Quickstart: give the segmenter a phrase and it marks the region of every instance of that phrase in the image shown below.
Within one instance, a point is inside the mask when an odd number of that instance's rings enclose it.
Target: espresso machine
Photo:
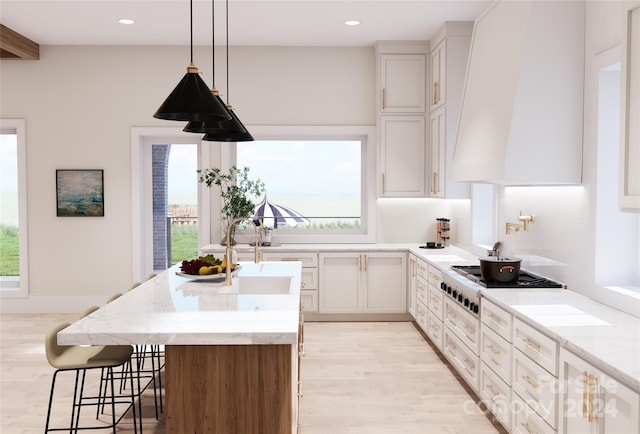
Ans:
[[[448,246],[450,237],[450,219],[446,218],[437,218],[436,231],[436,245]]]

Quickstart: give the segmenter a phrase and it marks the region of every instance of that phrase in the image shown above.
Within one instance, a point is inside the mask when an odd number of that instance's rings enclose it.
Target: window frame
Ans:
[[[0,276],[0,298],[27,298],[29,295],[29,265],[28,242],[28,226],[27,209],[28,205],[27,194],[27,182],[26,141],[26,123],[24,119],[0,119],[0,130],[3,134],[12,133],[16,134],[17,144],[17,150],[18,202],[19,251],[20,252],[19,269],[19,274],[18,278],[11,276]]]
[[[376,152],[375,127],[371,126],[246,126],[255,140],[357,140],[363,142],[361,158],[361,227],[357,230],[311,230],[279,229],[273,233],[274,243],[300,244],[309,243],[376,243],[376,214],[375,210],[376,192],[375,172],[376,168]],[[221,153],[222,169],[227,170],[232,166],[237,164],[237,143],[230,143],[222,147]],[[236,239],[242,243],[252,241],[253,230],[246,229],[237,232]]]

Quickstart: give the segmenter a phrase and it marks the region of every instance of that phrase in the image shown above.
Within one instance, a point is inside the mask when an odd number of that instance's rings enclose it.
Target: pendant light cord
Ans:
[[[211,1],[212,7],[212,15],[211,13],[212,19],[212,89],[215,89],[215,1],[213,0]]]
[[[226,88],[227,99],[226,97],[227,106],[230,106],[230,102],[229,79],[229,0],[226,0],[226,65],[227,73],[226,80],[227,86],[226,84],[227,90]]]
[[[193,0],[191,0],[190,3],[190,63],[193,64]]]

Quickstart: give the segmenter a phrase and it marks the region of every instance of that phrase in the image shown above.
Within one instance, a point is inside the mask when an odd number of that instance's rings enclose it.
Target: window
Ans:
[[[26,198],[26,179],[25,124],[23,120],[0,120],[0,268],[0,286],[2,297],[26,297],[28,293],[27,233]]]
[[[250,129],[256,140],[252,142],[240,142],[235,145],[235,164],[239,167],[249,167],[250,179],[260,179],[265,183],[267,203],[278,207],[285,214],[300,217],[296,223],[291,218],[288,225],[268,218],[263,221],[265,226],[277,229],[274,236],[278,242],[311,242],[309,237],[314,237],[314,242],[331,242],[344,241],[347,236],[352,242],[373,240],[373,231],[370,225],[374,213],[368,210],[374,199],[373,173],[375,161],[375,146],[369,128],[321,127],[290,128],[263,127]],[[253,199],[258,203],[266,199],[263,197]],[[273,135],[280,129],[280,134]]]

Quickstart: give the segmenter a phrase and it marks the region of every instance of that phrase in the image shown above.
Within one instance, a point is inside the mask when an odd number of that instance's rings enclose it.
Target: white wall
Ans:
[[[571,289],[618,308],[640,316],[640,299],[617,298],[616,294],[609,293],[594,285],[596,211],[597,113],[598,90],[596,77],[598,55],[621,44],[624,12],[632,4],[640,5],[639,1],[620,2],[616,1],[587,1],[585,76],[585,115],[583,161],[583,186],[561,187],[500,187],[499,200],[498,235],[508,252],[524,258],[523,266],[567,283]],[[520,211],[524,214],[535,213],[537,221],[529,227],[531,231],[505,236],[505,222],[516,222]],[[625,245],[610,253],[614,256],[625,256]],[[617,153],[619,149],[615,148],[610,151]],[[610,191],[613,196],[617,195],[616,191]]]
[[[156,120],[152,115],[185,73],[189,58],[189,47],[42,46],[40,61],[0,60],[0,118],[22,118],[26,120],[29,226],[30,295],[42,297],[44,309],[52,300],[44,296],[71,294],[78,300],[103,300],[103,295],[126,290],[132,283],[130,136],[132,127],[153,126],[177,126],[175,122]],[[375,60],[373,47],[340,48],[330,47],[232,47],[230,55],[231,101],[243,123],[254,125],[284,124],[293,125],[375,125]],[[104,169],[105,189],[105,218],[56,218],[55,187],[55,169],[69,169]],[[211,83],[211,49],[196,46],[194,60],[207,83]],[[223,49],[216,52],[216,85],[225,98],[226,78]],[[76,311],[87,306],[80,301],[77,306],[50,306],[52,310]]]

